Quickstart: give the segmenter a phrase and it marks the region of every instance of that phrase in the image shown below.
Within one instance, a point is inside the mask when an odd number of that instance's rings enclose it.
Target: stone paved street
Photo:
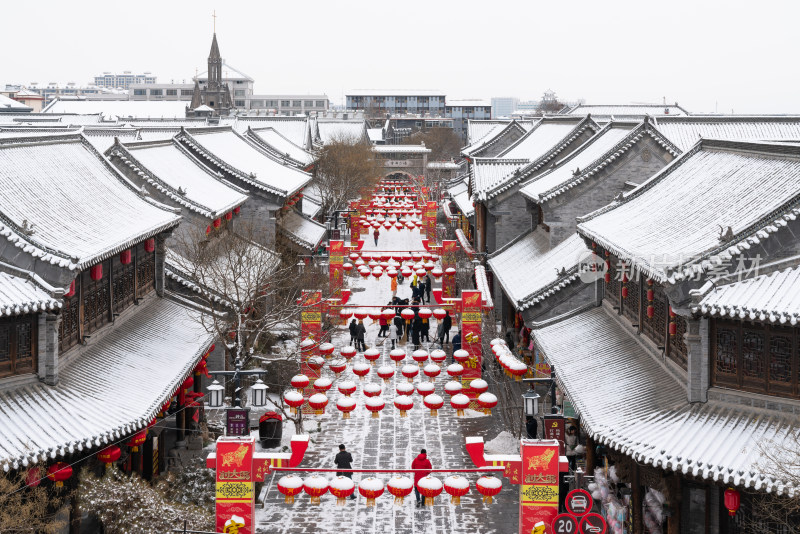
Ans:
[[[457,418],[442,387],[450,379],[444,371],[435,381],[436,392],[445,398],[445,406],[436,417],[431,417],[418,394],[413,395],[415,407],[402,419],[393,404],[396,384],[408,380],[398,372],[386,385],[374,372],[379,365],[395,365],[387,356],[391,343],[376,339],[378,327],[367,318],[367,347],[376,346],[382,349],[382,357],[362,383],[347,370],[348,377],[357,382],[360,390],[353,395],[359,406],[346,421],[334,405],[339,395],[334,386],[328,394],[330,401],[325,415],[311,417],[320,422],[319,432],[311,432],[311,444],[301,467],[334,468],[333,460],[341,442],[354,457],[354,469],[408,469],[421,448],[426,448],[434,469],[456,469],[473,468],[464,445],[466,436],[483,435],[488,442],[499,432],[492,417],[469,411],[470,417]],[[374,508],[367,508],[363,496],[339,508],[330,492],[323,496],[320,506],[312,506],[307,495],[299,496],[293,505],[287,505],[276,487],[279,473],[264,488],[264,509],[257,510],[259,533],[298,534],[312,532],[369,533],[503,533],[516,531],[517,525],[517,487],[504,482],[504,489],[491,505],[483,504],[474,484],[480,473],[467,474],[472,487],[458,507],[451,505],[449,496],[443,491],[432,508],[415,509],[413,492],[401,507],[394,504],[394,497],[386,493],[378,499]],[[354,306],[386,303],[390,296],[388,276],[377,279],[349,278],[352,286],[365,289],[354,293],[351,302]],[[383,233],[379,245],[383,250],[422,249],[418,231],[391,230],[387,239]],[[386,407],[377,420],[364,408],[361,387],[369,382],[382,384]],[[339,348],[347,340],[345,327],[340,327],[333,343]],[[407,280],[399,289],[398,296],[411,296]],[[360,353],[350,364],[365,360]],[[375,249],[371,239],[364,250]],[[389,479],[389,474],[378,474],[384,482]],[[354,474],[355,482],[367,475]],[[438,475],[442,480],[448,473]]]

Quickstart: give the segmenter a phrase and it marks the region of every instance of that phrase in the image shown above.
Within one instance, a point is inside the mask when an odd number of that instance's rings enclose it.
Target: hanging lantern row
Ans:
[[[648,279],[647,282],[646,300],[647,300],[646,316],[649,318],[653,318],[654,314],[654,288],[653,290],[654,282],[652,279]]]
[[[529,369],[527,365],[514,356],[503,340],[497,340],[503,342],[492,345],[492,350],[494,353],[497,361],[501,366],[507,376],[512,377],[517,381],[521,381],[522,377],[526,375]]]
[[[309,496],[312,505],[320,505],[321,497],[328,491],[337,498],[337,506],[345,506],[347,498],[354,494],[356,486],[350,477],[339,476],[329,480],[322,475],[314,474],[304,479],[296,475],[285,475],[278,480],[277,489],[283,495],[285,504],[294,504],[296,496],[304,492]],[[405,498],[411,494],[414,488],[413,480],[406,476],[393,476],[386,484],[379,478],[370,476],[361,480],[358,484],[358,491],[366,500],[366,507],[375,507],[375,501],[386,492],[393,496],[395,505],[402,506]],[[458,474],[446,477],[443,481],[436,477],[429,475],[420,479],[415,486],[425,498],[425,506],[433,506],[436,498],[444,491],[451,497],[451,504],[458,506],[461,502],[461,498],[469,493],[470,483],[466,477]],[[502,489],[502,481],[495,476],[481,476],[475,483],[476,490],[481,494],[484,503],[492,503],[493,499]]]

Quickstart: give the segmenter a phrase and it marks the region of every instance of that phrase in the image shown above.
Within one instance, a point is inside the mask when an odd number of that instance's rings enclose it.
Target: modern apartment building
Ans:
[[[152,76],[150,72],[145,72],[141,74],[133,74],[132,71],[124,71],[123,73],[117,74],[109,72],[105,72],[100,76],[94,76],[94,86],[112,89],[129,89],[132,84],[155,84],[157,81],[155,76]]]

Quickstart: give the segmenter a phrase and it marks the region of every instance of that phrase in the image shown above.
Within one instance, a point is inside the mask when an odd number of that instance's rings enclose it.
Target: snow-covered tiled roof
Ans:
[[[462,150],[464,151],[468,150],[470,146],[480,142],[484,138],[502,130],[512,121],[508,120],[481,120],[469,119],[467,127],[467,140],[469,144]]]
[[[461,154],[468,158],[481,157],[488,152],[491,147],[500,145],[500,147],[497,152],[503,151],[503,147],[515,143],[518,138],[522,136],[532,128],[529,124],[525,125],[515,120],[505,123],[504,127],[493,130],[487,135],[469,146],[462,149]]]
[[[574,107],[565,112],[566,115],[585,115],[590,114],[597,117],[632,118],[643,118],[646,114],[652,117],[659,116],[672,116],[689,115],[688,111],[676,104],[631,104],[593,105],[583,104]]]
[[[310,218],[316,217],[320,213],[321,209],[321,202],[317,199],[312,197],[305,193],[302,202],[302,212],[305,217]]]
[[[537,160],[559,144],[579,133],[576,128],[590,123],[580,118],[548,117],[539,121],[537,125],[530,130],[523,136],[498,156],[503,158]]]
[[[215,128],[180,132],[177,138],[199,152],[202,157],[213,160],[218,164],[254,186],[267,190],[281,196],[289,196],[307,184],[311,179],[310,175],[289,164],[276,160],[252,142],[230,128]]]
[[[316,123],[320,139],[323,144],[338,140],[368,141],[366,121],[362,120],[321,120],[317,119]]]
[[[468,188],[466,183],[462,182],[461,184],[449,189],[449,191],[459,209],[464,216],[469,217],[474,214],[474,207],[471,199],[468,193]]]
[[[42,114],[79,114],[83,115],[100,114],[107,118],[115,119],[134,118],[185,118],[187,102],[183,101],[112,100],[61,100],[57,98],[42,110]]]
[[[476,289],[481,292],[482,304],[483,308],[493,308],[493,302],[485,267],[482,265],[477,265],[474,269],[474,273],[476,284]]]
[[[800,430],[796,416],[784,416],[779,412],[766,413],[738,404],[730,404],[717,401],[689,404],[685,388],[652,356],[646,353],[635,335],[601,306],[590,310],[561,317],[533,329],[536,345],[557,370],[556,380],[581,415],[581,423],[596,442],[608,445],[640,463],[716,482],[781,494],[797,491],[787,480],[763,475],[767,471],[777,473],[779,469],[769,470],[760,448],[764,443],[789,444],[793,434]]]
[[[768,322],[795,326],[800,320],[800,266],[786,269],[715,287],[708,292],[697,305],[692,308],[693,312],[707,316],[724,317],[749,321]]]
[[[383,128],[367,128],[367,132],[370,142],[376,143],[377,142],[383,141],[384,137],[383,136]]]
[[[307,167],[314,162],[315,156],[310,152],[292,142],[278,131],[270,126],[266,128],[248,129],[246,136],[259,142],[268,150],[272,152],[279,158],[287,158],[303,168]]]
[[[125,314],[115,324],[108,326],[107,334],[93,341],[59,373],[58,386],[50,386],[40,383],[0,391],[0,468],[15,468],[40,461],[47,461],[86,449],[96,449],[120,441],[146,426],[158,413],[166,400],[174,394],[212,342],[212,338],[200,323],[194,312],[167,299],[152,298],[131,314]]]
[[[4,95],[0,94],[0,113],[8,111],[15,112],[19,112],[32,111],[32,108],[22,103],[8,97]]]
[[[90,124],[97,124],[101,122],[103,118],[99,113],[93,114],[88,114],[26,113],[0,113],[0,124],[8,124],[38,126],[78,126]]]
[[[436,170],[456,170],[460,169],[460,165],[451,161],[431,161],[427,163],[427,169]]]
[[[578,231],[658,281],[674,283],[735,257],[775,232],[789,220],[794,220],[800,212],[800,147],[786,144],[754,143],[714,140],[704,140],[639,187],[604,208],[578,219]],[[722,238],[720,234],[727,234],[730,227],[730,236]]]
[[[397,153],[420,154],[427,154],[431,153],[431,150],[423,145],[410,145],[379,145],[373,146],[373,151],[383,154],[388,153]]]
[[[578,279],[578,263],[587,253],[586,245],[577,233],[551,249],[549,234],[543,229],[539,227],[507,245],[489,258],[488,263],[492,271],[515,308],[520,311],[532,306],[574,282]]]
[[[14,242],[16,246],[45,261],[72,269],[87,267],[178,224],[180,217],[175,211],[144,196],[94,149],[85,137],[79,134],[68,134],[61,137],[0,139],[0,238]]]
[[[119,165],[137,169],[151,186],[167,196],[173,201],[211,219],[219,218],[245,202],[247,198],[246,191],[230,183],[223,182],[222,178],[187,153],[187,149],[174,140],[131,143],[124,145],[117,145],[110,154]]]
[[[310,147],[311,142],[309,121],[307,117],[280,117],[276,116],[266,117],[251,117],[247,116],[243,117],[240,116],[236,118],[233,126],[236,131],[243,132],[252,127],[253,129],[272,128],[297,146],[304,148]]]
[[[493,158],[476,158],[472,160],[471,173],[474,194],[480,200],[485,199],[487,192],[496,188],[502,185],[520,174],[519,170],[530,162],[527,159]]]
[[[310,251],[314,251],[325,236],[326,230],[325,226],[315,221],[309,219],[294,210],[290,209],[283,215],[279,221],[279,230],[289,238],[294,243]]]
[[[47,310],[59,310],[62,306],[63,300],[52,298],[41,286],[30,279],[26,279],[9,273],[0,271],[0,317],[7,316],[34,313]]]
[[[702,138],[750,141],[767,141],[796,140],[800,139],[800,116],[685,116],[675,117],[660,116],[652,119],[657,128],[661,132],[682,151],[687,151]]]
[[[617,158],[621,156],[642,139],[647,136],[652,137],[675,156],[679,153],[676,147],[645,122],[637,124],[629,122],[610,122],[602,130],[562,161],[557,162],[557,167],[536,177],[520,189],[523,195],[538,203],[549,200],[586,180]]]
[[[87,139],[98,152],[103,153],[115,143],[115,138],[119,138],[122,141],[134,141],[138,139],[138,133],[137,129],[129,127],[121,127],[119,128],[85,128],[81,131]]]

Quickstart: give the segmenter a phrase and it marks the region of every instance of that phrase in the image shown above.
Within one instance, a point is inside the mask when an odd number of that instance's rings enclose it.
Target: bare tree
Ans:
[[[43,485],[29,486],[28,481],[29,474],[36,481],[44,477],[45,467],[41,466],[32,466],[28,470],[10,473],[0,472],[0,532],[7,533],[23,533],[58,532],[66,526],[66,521],[57,519],[56,513],[73,493],[66,488],[49,491],[48,484]]]
[[[254,233],[245,225],[238,225],[235,231],[226,231],[211,239],[200,233],[187,232],[170,255],[171,262],[193,289],[192,298],[199,306],[198,320],[206,331],[224,343],[226,367],[231,368],[237,364],[244,368],[260,367],[267,371],[264,382],[272,389],[271,397],[276,408],[299,427],[302,415],[293,415],[283,401],[282,395],[276,398],[289,383],[291,376],[299,372],[303,356],[299,349],[300,316],[306,307],[300,300],[303,290],[320,290],[323,300],[329,296],[328,273],[310,262],[301,269],[295,262],[296,256],[282,257],[249,239]],[[327,331],[323,324],[323,338]]]
[[[380,178],[383,169],[382,164],[377,158],[370,144],[348,136],[337,136],[319,150],[313,181],[319,192],[322,203],[321,214],[328,215],[336,210],[347,209],[349,201],[359,198],[363,190],[374,186]]]
[[[750,532],[800,533],[800,494],[796,492],[791,496],[778,496],[773,493],[753,492],[742,492],[742,509],[749,508],[742,526]],[[787,488],[800,488],[800,432],[794,430],[782,442],[771,439],[759,444],[760,460],[757,467],[765,478],[784,481]]]
[[[418,145],[422,143],[431,150],[428,161],[447,161],[459,156],[462,144],[460,137],[457,135],[453,129],[444,127],[436,127],[425,131],[420,131],[416,132],[402,141],[402,144],[414,144]]]

